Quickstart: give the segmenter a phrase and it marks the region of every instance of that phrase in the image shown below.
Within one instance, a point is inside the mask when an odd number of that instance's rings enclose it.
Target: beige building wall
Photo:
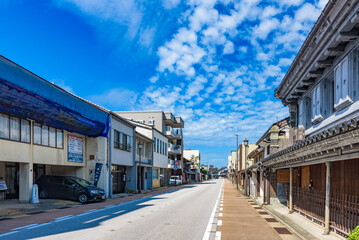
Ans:
[[[243,144],[241,145],[242,151],[241,158],[239,159],[242,159],[242,165],[240,169],[244,170],[246,168],[245,163],[245,148]],[[248,144],[247,152],[247,156],[254,150],[258,147],[256,144]],[[247,158],[247,163],[248,161],[247,167],[251,166],[253,163],[253,159]]]

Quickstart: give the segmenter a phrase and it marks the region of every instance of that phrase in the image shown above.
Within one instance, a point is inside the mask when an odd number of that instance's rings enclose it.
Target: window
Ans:
[[[131,145],[130,136],[126,135],[127,146],[126,149],[128,151],[130,151]]]
[[[58,130],[57,128],[56,133],[56,144],[57,148],[63,148],[63,134],[62,130]]]
[[[41,144],[41,137],[42,133],[41,135],[42,130],[41,128],[41,124],[34,123],[33,132],[34,130],[34,144]]]
[[[10,139],[16,141],[20,141],[20,119],[12,116],[10,118]]]
[[[159,153],[159,139],[157,139],[157,153]]]
[[[318,84],[313,90],[311,98],[312,104],[312,109],[311,114],[312,112],[311,120],[313,124],[316,124],[322,121],[323,120],[322,113],[322,101],[321,97],[322,89],[322,84]]]
[[[21,120],[21,142],[31,143],[30,142],[30,122],[28,120],[22,119]]]
[[[156,152],[156,137],[154,137],[154,145],[153,143],[154,148],[154,152]]]
[[[49,146],[52,147],[56,147],[56,129],[52,127],[49,127]]]
[[[349,78],[349,68],[348,57],[346,57],[340,62],[334,70],[334,87],[335,85],[334,94],[334,109],[338,111],[343,109],[352,103],[352,101],[348,94],[349,90],[348,88],[349,82],[348,84]]]
[[[130,136],[127,135],[123,133],[116,130],[114,130],[114,148],[120,149],[123,150],[130,151],[131,149],[131,140]]]
[[[158,180],[158,174],[159,176],[158,172],[158,169],[153,169],[152,179],[157,180]]]
[[[120,148],[120,144],[119,139],[120,141],[119,137],[120,133],[118,131],[114,130],[114,148],[120,149],[118,148]]]
[[[49,130],[48,126],[43,125],[42,128],[42,145],[47,146],[49,145],[49,139],[48,128]]]
[[[165,145],[165,156],[167,156],[167,150],[168,152],[167,144],[166,142]]]
[[[9,116],[4,114],[0,114],[0,138],[10,139],[9,138]]]
[[[121,131],[119,135],[120,149],[124,149],[124,143],[125,145],[124,141],[124,137],[122,132]]]

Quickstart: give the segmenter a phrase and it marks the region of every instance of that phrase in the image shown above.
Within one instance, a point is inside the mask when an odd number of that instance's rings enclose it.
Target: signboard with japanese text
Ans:
[[[7,190],[7,186],[5,181],[4,180],[0,180],[0,191],[2,191]]]
[[[94,184],[96,187],[99,180],[101,174],[101,170],[103,165],[102,163],[96,163],[95,168],[95,175],[94,180]]]
[[[83,139],[75,136],[69,135],[68,136],[68,161],[71,162],[78,162],[82,163],[83,161]]]

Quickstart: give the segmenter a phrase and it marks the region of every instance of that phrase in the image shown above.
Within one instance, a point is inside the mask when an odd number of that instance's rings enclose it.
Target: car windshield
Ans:
[[[83,179],[75,178],[76,179],[71,179],[73,180],[77,183],[81,185],[81,186],[88,187],[94,187],[96,186],[92,183]]]
[[[174,180],[178,179],[178,177],[171,177],[172,180]]]

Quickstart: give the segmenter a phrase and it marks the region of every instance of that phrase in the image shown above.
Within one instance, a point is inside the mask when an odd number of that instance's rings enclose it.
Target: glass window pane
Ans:
[[[124,144],[123,133],[120,132],[120,138],[119,136],[120,140],[119,138],[120,142],[120,149],[124,149]]]
[[[44,126],[43,124],[42,129],[42,145],[47,146],[49,145],[49,137],[48,130],[48,126]]]
[[[127,148],[127,150],[130,151],[131,144],[130,140],[130,136],[126,135],[127,140],[126,138]]]
[[[54,147],[56,147],[56,129],[52,127],[50,127],[49,130],[49,146]]]
[[[20,119],[16,117],[11,116],[10,119],[10,138],[11,140],[20,141]]]
[[[31,143],[30,142],[30,122],[28,120],[22,119],[21,120],[21,142]]]
[[[0,138],[3,138],[8,139],[9,137],[9,116],[4,114],[0,114]]]
[[[63,146],[63,132],[61,130],[57,130],[57,132],[56,143],[58,148],[62,148]]]
[[[34,144],[41,144],[41,125],[36,123],[35,122],[33,127],[34,131]]]

